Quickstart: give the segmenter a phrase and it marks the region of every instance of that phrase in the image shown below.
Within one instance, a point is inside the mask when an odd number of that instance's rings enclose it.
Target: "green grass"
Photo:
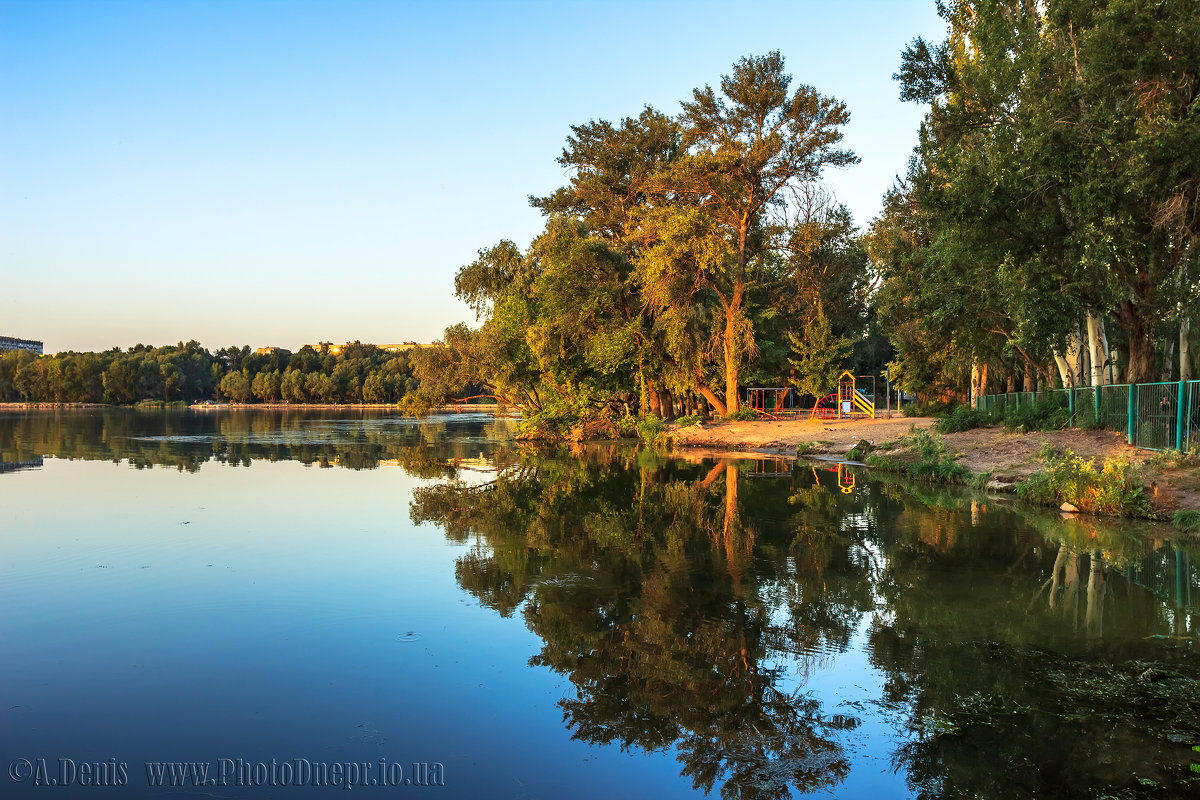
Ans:
[[[931,482],[964,484],[972,480],[972,473],[956,462],[956,456],[951,455],[940,437],[929,431],[914,429],[895,444],[916,458],[905,458],[898,455],[868,455],[865,462],[868,466],[905,475],[913,479]]]
[[[689,427],[698,424],[702,421],[702,417],[698,415],[687,415],[677,418],[676,423],[681,427]]]
[[[845,459],[855,461],[863,461],[869,453],[875,450],[874,444],[866,440],[860,440],[854,447],[845,454]]]
[[[1175,512],[1172,518],[1172,523],[1177,529],[1187,532],[1193,532],[1200,531],[1200,510],[1182,509]]]

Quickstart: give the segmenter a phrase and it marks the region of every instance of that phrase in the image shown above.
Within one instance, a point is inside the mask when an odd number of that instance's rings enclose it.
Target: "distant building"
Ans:
[[[374,346],[382,350],[395,353],[402,352],[412,349],[427,346],[413,341],[375,345],[367,343],[358,343],[364,346]],[[351,346],[356,343],[335,344],[330,342],[319,342],[314,345],[305,345],[322,354],[329,354],[338,355],[342,350]]]
[[[4,336],[0,336],[0,351],[26,350],[41,355],[43,354],[43,341],[29,340]]]
[[[290,355],[290,351],[283,348],[271,346],[273,347],[264,347],[256,348],[255,353],[258,355],[274,355],[281,354]]]

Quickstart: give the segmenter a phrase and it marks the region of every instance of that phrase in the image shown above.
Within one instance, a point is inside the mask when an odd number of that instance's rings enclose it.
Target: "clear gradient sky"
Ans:
[[[563,185],[566,175],[555,162],[572,124],[637,114],[647,103],[673,115],[694,87],[717,83],[739,57],[779,49],[793,78],[847,102],[852,116],[844,142],[863,159],[860,165],[828,175],[827,182],[865,228],[914,146],[922,109],[899,101],[894,74],[902,47],[915,36],[941,38],[933,0],[795,0],[791,2],[378,2],[369,0],[245,2],[0,0],[0,334],[44,340],[47,352],[165,344],[195,338],[210,349],[230,344],[296,348],[307,342],[434,340],[446,326],[473,316],[453,298],[453,272],[503,237],[526,247],[542,223],[525,198]]]

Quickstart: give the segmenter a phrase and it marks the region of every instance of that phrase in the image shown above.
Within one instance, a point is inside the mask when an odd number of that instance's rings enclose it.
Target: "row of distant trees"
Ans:
[[[342,347],[337,353],[306,346],[294,353],[284,350],[258,354],[246,346],[221,348],[212,353],[194,341],[158,348],[141,344],[124,351],[118,348],[101,352],[66,352],[40,357],[25,351],[0,353],[0,401],[79,402],[130,404],[145,400],[190,401],[216,399],[242,403],[265,402],[309,403],[395,403],[417,388],[407,353],[393,353],[369,344],[356,343]]]

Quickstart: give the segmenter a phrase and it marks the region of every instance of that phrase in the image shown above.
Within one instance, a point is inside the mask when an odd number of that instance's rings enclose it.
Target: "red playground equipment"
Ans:
[[[795,393],[790,387],[753,387],[746,390],[746,407],[756,412],[762,417],[768,419],[783,419],[794,418],[798,412],[794,406],[795,400]]]
[[[838,409],[837,405],[838,393],[832,393],[820,398],[814,406],[810,415],[810,419],[829,419],[838,417]]]
[[[874,377],[863,375],[862,380],[871,382],[871,392],[869,396],[856,386],[858,379],[848,371],[843,371],[838,380],[838,391],[820,398],[814,406],[809,419],[819,419],[868,417],[875,418],[874,391]]]

